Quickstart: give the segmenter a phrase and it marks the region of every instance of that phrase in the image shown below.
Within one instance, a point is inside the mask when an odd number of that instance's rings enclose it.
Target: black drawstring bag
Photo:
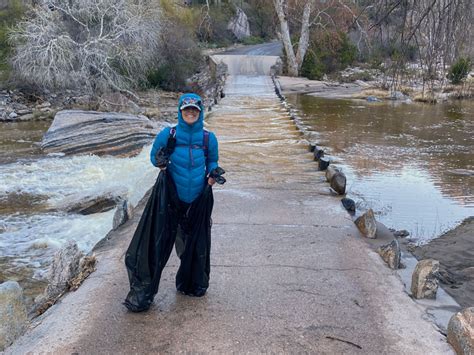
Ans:
[[[183,254],[180,256],[181,262],[179,269],[176,276],[176,286],[177,290],[185,294],[199,297],[204,295],[209,285],[210,263],[211,235],[211,216],[214,202],[213,198],[212,187],[207,184],[201,194],[191,205],[189,210],[180,224],[183,229],[185,246]]]
[[[203,295],[208,286],[210,267],[210,221],[213,204],[212,188],[207,183],[203,192],[191,205],[185,216],[180,216],[178,212],[179,201],[172,177],[165,171],[160,172],[126,254],[125,259],[130,285],[130,290],[125,300],[124,304],[130,311],[137,312],[145,311],[149,309],[158,290],[161,274],[171,254],[176,237],[178,222],[184,227],[185,235],[185,247],[176,279],[178,290],[187,294]]]

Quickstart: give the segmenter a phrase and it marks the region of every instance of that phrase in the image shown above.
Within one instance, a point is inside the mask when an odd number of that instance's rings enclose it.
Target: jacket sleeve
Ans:
[[[211,131],[209,135],[209,140],[208,155],[206,165],[206,172],[207,174],[217,167],[218,165],[218,142],[216,136]]]
[[[156,164],[155,155],[157,151],[161,148],[166,146],[167,145],[170,129],[170,127],[166,127],[157,135],[154,141],[150,154],[150,159],[152,163],[156,168]]]

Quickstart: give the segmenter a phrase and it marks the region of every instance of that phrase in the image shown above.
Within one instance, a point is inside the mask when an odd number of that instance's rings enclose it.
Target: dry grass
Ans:
[[[437,103],[437,99],[433,92],[428,92],[426,93],[420,92],[413,96],[413,101],[417,102],[432,103]]]
[[[369,96],[372,96],[381,99],[389,99],[390,95],[389,91],[380,89],[365,89],[367,90],[362,90],[361,92],[353,94],[352,97],[358,99],[365,99]]]

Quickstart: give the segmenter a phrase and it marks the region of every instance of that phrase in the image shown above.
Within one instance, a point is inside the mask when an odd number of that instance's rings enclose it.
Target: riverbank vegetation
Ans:
[[[72,4],[65,0],[52,0],[45,3],[37,2],[25,12],[23,2],[10,0],[10,5],[0,11],[0,73],[12,72],[10,79],[13,86],[28,86],[36,90],[60,91],[66,88],[84,91],[94,95],[109,91],[118,91],[132,95],[134,91],[154,87],[170,90],[185,90],[189,77],[203,69],[204,61],[202,50],[228,46],[234,43],[257,44],[279,38],[284,45],[283,61],[286,74],[320,80],[328,78],[342,82],[355,81],[377,81],[380,89],[392,92],[413,89],[420,101],[433,101],[440,92],[453,97],[473,96],[473,79],[469,74],[472,69],[474,50],[472,31],[473,16],[469,0],[424,0],[420,1],[364,0],[351,1],[339,0],[320,1],[316,0],[146,0],[134,1],[88,0]],[[347,74],[340,72],[353,66],[361,68]]]

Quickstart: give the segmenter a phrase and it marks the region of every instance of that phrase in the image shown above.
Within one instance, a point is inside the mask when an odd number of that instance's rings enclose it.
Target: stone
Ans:
[[[0,284],[0,351],[3,351],[7,347],[11,345],[15,339],[19,337],[24,331],[27,325],[28,320],[26,306],[24,302],[23,291],[19,284],[15,281],[8,281]]]
[[[398,230],[393,233],[395,237],[403,238],[408,236],[411,234],[406,230]]]
[[[241,40],[245,38],[250,36],[250,27],[249,22],[247,16],[241,8],[237,7],[235,16],[231,20],[228,25],[227,29],[231,31],[238,40]]]
[[[426,259],[418,262],[412,275],[412,279],[411,290],[413,297],[417,299],[427,298],[431,299],[435,299],[438,287],[438,282],[437,275],[439,271],[439,261],[432,259]]]
[[[45,153],[56,153],[61,152],[67,155],[74,154],[81,154],[110,155],[122,157],[128,157],[136,155],[142,150],[143,146],[152,142],[161,127],[144,116],[136,116],[124,113],[71,110],[64,110],[57,113],[50,127],[43,138],[41,147]]]
[[[125,223],[132,218],[133,214],[133,206],[126,200],[122,200],[118,205],[113,218],[113,228],[114,230]]]
[[[354,201],[352,199],[348,198],[343,198],[342,197],[341,202],[344,208],[348,211],[352,213],[354,213],[356,209],[356,205]]]
[[[69,282],[79,274],[80,270],[80,262],[83,254],[79,249],[75,241],[70,240],[54,254],[53,260],[48,271],[48,285],[43,296],[47,300],[56,299],[69,289]]]
[[[17,113],[13,111],[14,112],[10,112],[9,117],[9,118],[14,119],[19,116],[18,115]]]
[[[345,174],[341,172],[337,172],[331,179],[330,182],[330,186],[336,193],[340,195],[344,195],[346,190],[346,179],[347,181]]]
[[[372,209],[369,209],[368,211],[361,216],[356,219],[355,223],[361,233],[366,237],[371,239],[375,239],[376,237],[376,233],[377,229],[376,224],[376,220]]]
[[[141,107],[124,95],[118,92],[113,93],[108,93],[101,96],[100,100],[100,104],[99,111],[121,112],[136,115],[144,113],[144,109],[140,108]]]
[[[97,196],[87,196],[83,197],[79,200],[74,201],[74,196],[69,199],[64,199],[61,206],[57,206],[57,210],[65,210],[70,213],[76,213],[84,215],[106,212],[111,210],[116,207],[126,194],[125,190],[121,192],[120,191],[116,192],[108,191],[110,192],[105,192],[101,195]]]
[[[400,267],[401,251],[400,246],[398,240],[394,239],[392,242],[386,245],[382,246],[378,249],[378,252],[382,258],[388,265],[391,269],[399,269]]]
[[[333,165],[329,165],[331,166],[328,166],[326,172],[325,171],[325,176],[327,181],[330,182],[335,175],[335,174],[340,172],[340,169]]]
[[[21,109],[17,111],[18,116],[19,115],[23,115],[30,114],[32,113],[32,109],[28,108],[24,108],[26,109]]]
[[[448,333],[447,338],[448,342],[452,345],[458,355],[469,355],[474,354],[474,307],[469,307],[453,315],[450,320],[448,326]]]
[[[327,169],[330,164],[330,162],[329,158],[321,157],[319,160],[319,162],[318,167],[320,171],[323,171]]]
[[[398,91],[392,91],[390,97],[393,100],[405,100],[409,97],[405,95],[402,92]]]

